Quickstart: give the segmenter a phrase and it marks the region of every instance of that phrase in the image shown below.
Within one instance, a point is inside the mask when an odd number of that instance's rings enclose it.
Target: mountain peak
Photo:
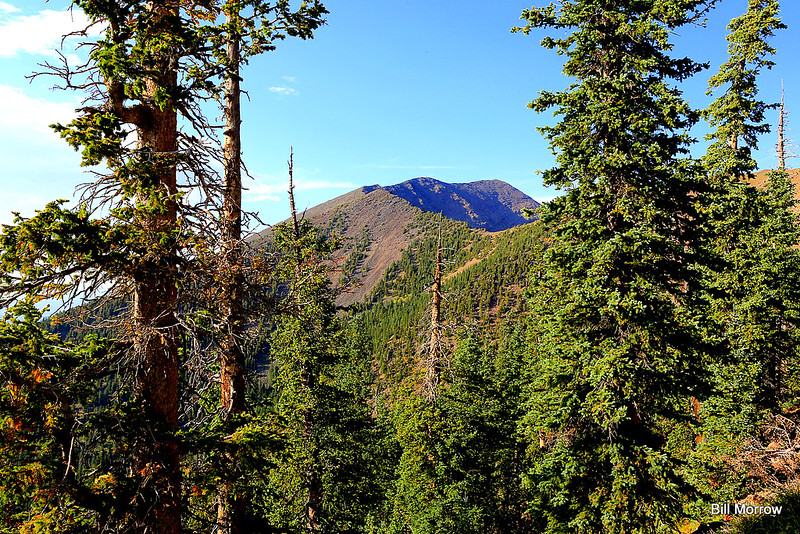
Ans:
[[[383,187],[379,185],[364,186],[304,211],[302,216],[310,220],[328,234],[335,234],[342,239],[341,246],[333,255],[341,260],[342,276],[346,282],[357,282],[348,292],[338,295],[337,304],[345,305],[360,301],[377,284],[391,264],[400,259],[403,251],[421,236],[418,219],[426,215],[421,212],[440,213],[445,217],[466,223],[469,227],[491,231],[503,230],[532,221],[520,214],[523,209],[539,207],[539,203],[503,181],[493,180],[451,184],[428,177],[418,177],[399,184]],[[255,243],[271,240],[271,229],[254,238]]]
[[[500,180],[483,180],[465,183],[447,183],[428,177],[418,177],[401,183],[383,188],[390,193],[404,199],[412,205],[425,211],[439,213],[448,218],[465,222],[471,227],[494,231],[504,230],[531,221],[522,215],[522,209],[536,209],[540,204],[509,184]]]

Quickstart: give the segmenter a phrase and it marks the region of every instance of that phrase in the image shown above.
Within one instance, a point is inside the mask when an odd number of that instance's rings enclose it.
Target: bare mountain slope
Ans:
[[[520,215],[521,209],[538,207],[538,203],[523,193],[502,181],[496,180],[457,184],[449,184],[429,178],[418,178],[393,186],[383,187],[376,185],[362,187],[307,210],[300,215],[331,235],[335,235],[342,240],[341,247],[334,253],[340,272],[334,281],[348,288],[338,299],[338,304],[346,305],[361,301],[383,276],[388,267],[401,258],[403,252],[423,232],[420,223],[422,212],[442,213],[445,217],[466,223],[472,228],[491,231],[501,230],[532,221]],[[271,229],[256,237],[255,243],[270,241]]]

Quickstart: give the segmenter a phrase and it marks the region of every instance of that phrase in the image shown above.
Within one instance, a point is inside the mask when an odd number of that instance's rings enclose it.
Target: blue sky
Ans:
[[[539,115],[525,107],[541,89],[562,89],[568,82],[561,74],[561,58],[539,46],[542,34],[510,34],[524,8],[545,3],[528,0],[499,0],[495,2],[459,0],[384,2],[349,0],[329,3],[328,24],[310,41],[286,40],[276,50],[251,61],[243,73],[250,100],[243,105],[244,157],[254,179],[246,181],[245,209],[257,211],[265,222],[274,223],[289,215],[286,197],[286,163],[290,146],[294,146],[298,207],[311,206],[365,184],[394,184],[421,175],[451,182],[503,179],[540,201],[559,193],[542,187],[539,171],[550,167],[554,159],[536,127],[553,121],[549,114]],[[51,90],[53,79],[25,79],[42,61],[53,60],[61,35],[80,23],[81,13],[67,14],[65,1],[0,0],[0,222],[10,222],[12,209],[27,216],[53,198],[72,198],[75,186],[89,178],[79,167],[79,157],[46,127],[50,123],[70,120],[80,95]],[[706,106],[710,98],[704,95],[707,80],[726,56],[725,25],[746,8],[747,0],[725,0],[710,16],[707,28],[685,28],[675,35],[676,52],[713,65],[682,87],[694,107]],[[761,77],[762,97],[769,102],[779,100],[781,79],[785,81],[788,111],[800,109],[796,52],[800,44],[794,29],[800,27],[800,10],[792,0],[784,0],[782,18],[789,27],[773,40],[778,52],[775,69]],[[758,158],[762,169],[775,166],[774,134],[763,138]],[[693,132],[700,138],[704,134],[702,127]],[[72,54],[68,40],[64,53]],[[789,115],[790,129],[796,116]]]

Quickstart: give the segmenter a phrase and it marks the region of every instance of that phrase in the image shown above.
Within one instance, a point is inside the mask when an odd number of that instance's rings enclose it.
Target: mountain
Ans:
[[[441,213],[451,231],[453,222],[460,222],[468,232],[497,232],[533,221],[521,214],[523,209],[535,209],[541,204],[500,179],[451,184],[422,176],[396,185],[383,187],[376,185],[362,187],[307,210],[299,215],[309,220],[328,234],[337,236],[341,241],[341,247],[334,253],[340,273],[336,282],[346,289],[338,298],[338,305],[348,305],[362,301],[378,283],[391,265],[401,259],[403,252],[413,243],[433,231],[432,215]],[[257,247],[270,241],[271,230],[267,230],[254,238],[253,242]]]
[[[469,228],[463,222],[446,219],[447,223],[442,233],[441,244],[444,265],[442,319],[450,339],[461,328],[474,331],[478,328],[489,336],[512,316],[524,313],[525,303],[523,293],[528,286],[528,274],[534,268],[544,249],[545,238],[542,225],[536,223],[521,225],[499,232],[489,232]],[[430,321],[431,288],[436,262],[436,249],[439,242],[437,216],[425,212],[422,216],[423,234],[403,251],[400,259],[392,263],[378,283],[357,307],[361,321],[372,344],[372,351],[379,375],[395,382],[409,373]]]
[[[522,209],[537,209],[540,204],[517,189],[500,180],[485,180],[466,183],[450,184],[433,179],[422,177],[384,188],[389,192],[408,201],[411,205],[429,212],[440,213],[451,219],[466,222],[471,228],[481,228],[491,232],[504,230],[531,221],[522,215]]]

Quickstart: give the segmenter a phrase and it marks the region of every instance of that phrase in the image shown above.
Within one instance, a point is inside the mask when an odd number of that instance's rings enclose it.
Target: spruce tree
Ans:
[[[498,349],[488,333],[483,337],[476,329],[458,332],[455,350],[449,348],[451,335],[445,335],[442,284],[443,273],[441,221],[440,230],[432,256],[434,260],[430,302],[431,324],[423,333],[427,341],[419,348],[416,368],[395,388],[392,409],[397,442],[402,451],[397,468],[397,478],[392,497],[392,514],[388,532],[422,534],[457,533],[461,534],[530,532],[533,525],[525,513],[525,497],[521,487],[523,445],[516,430],[520,415],[520,386],[519,365],[523,351],[522,330],[505,326],[503,349]]]
[[[789,415],[797,409],[797,380],[798,342],[800,338],[800,253],[796,247],[800,239],[800,221],[797,216],[794,187],[785,171],[770,172],[769,182],[763,191],[742,184],[724,197],[728,210],[723,234],[718,234],[708,255],[716,254],[720,261],[708,274],[710,278],[706,320],[709,339],[714,341],[709,366],[712,388],[707,396],[700,398],[698,441],[687,476],[714,502],[733,501],[769,488],[774,483],[786,480],[764,480],[748,451],[773,415]]]
[[[270,340],[270,356],[277,367],[275,409],[280,419],[277,429],[283,438],[281,449],[274,453],[275,463],[264,500],[270,523],[277,528],[312,534],[319,532],[364,532],[368,525],[383,524],[385,469],[378,446],[386,437],[367,403],[372,372],[365,341],[356,328],[337,315],[334,292],[330,279],[330,255],[337,246],[308,221],[298,219],[294,206],[292,164],[290,159],[290,183],[291,221],[275,226],[274,238],[279,260],[277,266],[278,281],[287,291]]]
[[[707,138],[712,141],[704,160],[712,190],[706,200],[711,237],[705,245],[705,255],[712,260],[707,267],[708,298],[702,302],[713,358],[709,363],[713,388],[707,397],[698,397],[698,419],[702,423],[688,476],[714,501],[738,499],[757,488],[763,481],[748,480],[748,471],[739,457],[743,448],[754,439],[770,414],[792,406],[786,387],[792,376],[788,363],[796,359],[798,294],[795,289],[800,281],[797,250],[798,231],[793,188],[784,172],[773,173],[765,189],[759,190],[748,183],[753,180],[756,163],[752,156],[760,135],[770,130],[764,120],[764,111],[776,105],[768,105],[758,99],[757,76],[774,65],[770,58],[775,52],[768,41],[775,31],[785,27],[778,16],[778,2],[774,0],[751,0],[745,13],[731,21],[728,27],[729,59],[709,81],[710,91],[724,87],[724,91],[703,114],[715,130]]]
[[[769,132],[769,125],[763,122],[765,111],[776,106],[766,104],[757,98],[758,93],[757,78],[762,70],[771,68],[774,64],[769,58],[776,52],[767,39],[777,30],[786,28],[779,18],[779,0],[749,0],[747,12],[732,20],[728,26],[728,60],[719,68],[719,72],[710,78],[708,95],[718,88],[726,87],[724,93],[715,99],[703,113],[704,117],[715,130],[706,137],[713,142],[708,149],[705,161],[712,179],[743,178],[755,170],[756,165],[751,152],[757,148],[758,135]]]
[[[686,395],[703,387],[699,334],[686,304],[699,286],[696,245],[701,222],[695,200],[705,192],[696,164],[686,157],[690,139],[685,131],[698,120],[673,84],[697,73],[702,67],[688,58],[671,58],[670,34],[701,17],[710,2],[698,0],[569,0],[523,12],[525,34],[542,27],[557,30],[559,36],[543,38],[542,45],[566,57],[563,73],[575,80],[564,92],[543,92],[529,106],[539,112],[554,108],[558,123],[541,129],[555,153],[557,166],[544,173],[544,184],[566,189],[565,194],[552,201],[539,213],[552,236],[531,302],[534,330],[525,426],[534,465],[527,478],[534,495],[530,510],[546,523],[545,532],[645,533],[675,526],[682,516],[684,496],[679,470],[681,461],[667,444],[667,429],[679,421]]]
[[[66,465],[75,471],[72,490],[94,488],[101,517],[111,518],[103,528],[180,532],[183,504],[179,422],[187,423],[185,400],[190,397],[180,383],[181,361],[202,360],[209,338],[197,339],[207,315],[198,303],[214,306],[214,288],[205,274],[220,262],[215,257],[219,225],[207,216],[223,203],[234,220],[241,207],[231,193],[228,203],[209,197],[220,190],[207,162],[209,153],[198,139],[212,130],[199,109],[199,102],[216,94],[212,82],[225,71],[215,26],[205,23],[219,15],[219,4],[200,2],[75,1],[75,5],[84,10],[92,23],[105,29],[99,40],[85,44],[90,51],[88,62],[76,68],[68,63],[47,67],[67,89],[82,91],[87,99],[76,120],[55,128],[68,143],[82,153],[84,166],[102,166],[97,182],[87,187],[79,207],[67,210],[60,201],[52,203],[29,219],[19,217],[0,234],[3,305],[21,298],[65,298],[73,304],[89,298],[80,311],[93,323],[105,303],[116,302],[121,310],[110,330],[124,350],[112,393],[94,415],[78,409],[76,431],[89,417],[106,422],[98,430],[104,439],[73,434],[76,449],[88,449],[81,457],[97,464],[77,466],[73,457]],[[227,323],[201,332],[215,341],[225,337],[220,331],[236,331],[240,325],[235,314],[228,314]],[[310,23],[281,4],[291,34],[302,34]],[[269,49],[263,35],[281,38],[274,28],[258,28],[253,49]],[[303,5],[319,25],[319,4]],[[109,476],[115,483],[99,486],[92,479]],[[126,428],[122,436],[108,436],[109,428]],[[235,240],[233,229],[222,241],[227,244]],[[65,398],[79,408],[79,398]]]

